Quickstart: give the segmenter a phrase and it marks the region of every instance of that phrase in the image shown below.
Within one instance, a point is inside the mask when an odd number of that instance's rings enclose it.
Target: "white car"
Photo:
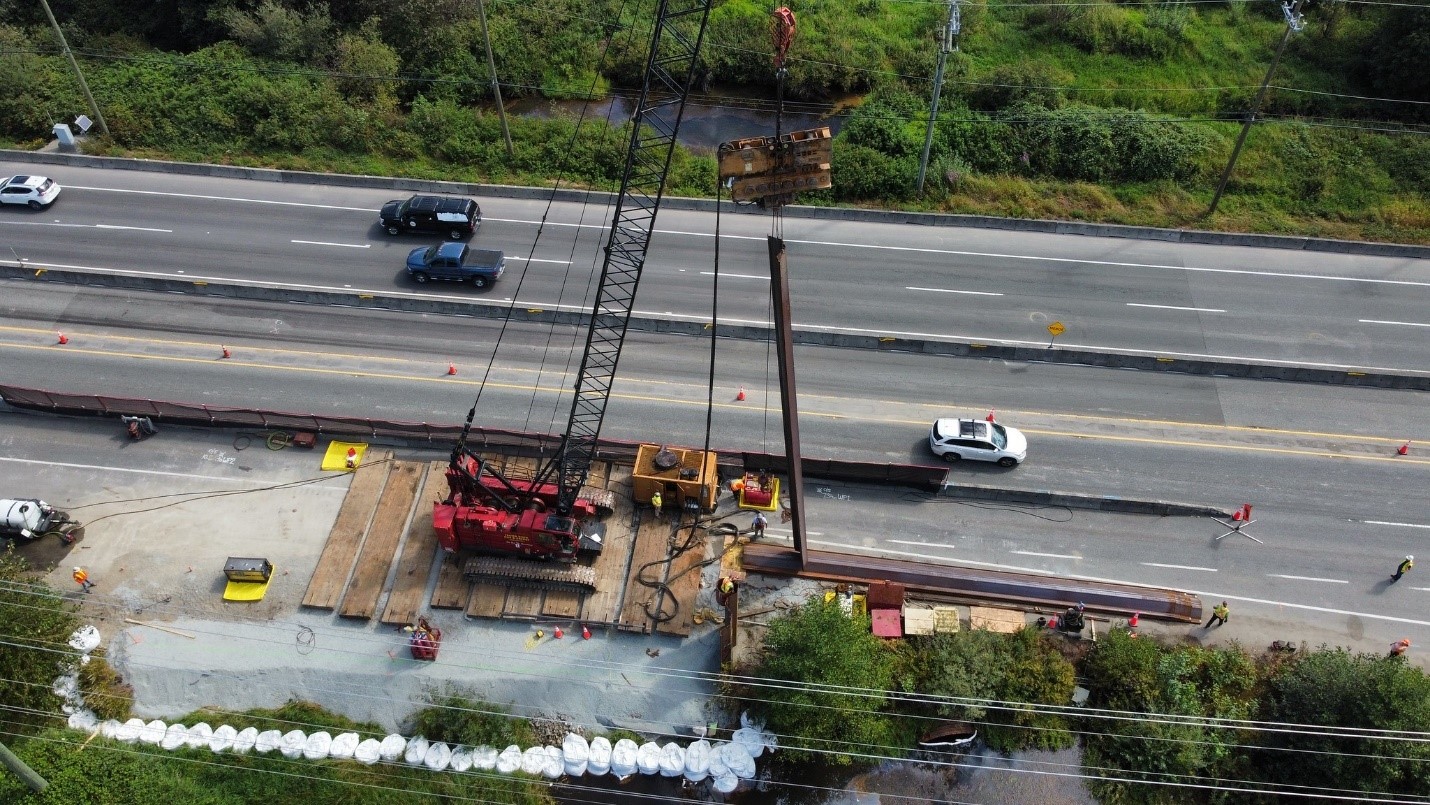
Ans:
[[[0,204],[25,204],[33,209],[38,210],[48,206],[56,200],[61,190],[60,186],[48,177],[28,175],[17,175],[9,178],[0,184]]]
[[[1027,452],[1027,441],[1023,433],[1014,428],[983,420],[973,419],[939,418],[933,424],[929,438],[929,445],[932,452],[950,463],[965,459],[994,462],[1003,467],[1012,467],[1024,462]]]

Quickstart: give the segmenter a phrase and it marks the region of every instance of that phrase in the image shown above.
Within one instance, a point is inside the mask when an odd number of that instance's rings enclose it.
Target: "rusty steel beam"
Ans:
[[[861,555],[806,550],[802,563],[798,553],[782,546],[752,542],[743,549],[742,564],[745,572],[790,576],[845,583],[888,581],[903,584],[909,592],[958,596],[1059,609],[1081,602],[1093,611],[1124,616],[1139,612],[1145,617],[1185,622],[1198,622],[1203,614],[1199,597],[1176,590],[945,565],[941,565]]]
[[[808,553],[804,521],[804,482],[799,433],[789,283],[785,244],[782,238],[770,236],[768,240],[772,286],[772,293],[782,417],[786,455],[787,485],[792,532],[795,550],[802,559]]]

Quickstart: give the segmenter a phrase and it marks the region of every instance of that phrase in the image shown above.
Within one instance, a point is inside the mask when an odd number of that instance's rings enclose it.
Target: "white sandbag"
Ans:
[[[278,730],[274,729],[270,729],[258,733],[255,739],[254,748],[255,752],[262,754],[266,754],[275,751],[282,745],[283,739],[282,733]]]
[[[76,672],[57,677],[52,686],[52,692],[59,698],[67,700],[78,695],[78,681]]]
[[[662,748],[659,769],[661,776],[668,777],[677,777],[683,774],[685,766],[685,749],[674,743],[668,743]]]
[[[474,768],[484,771],[489,771],[496,768],[498,753],[493,747],[487,746],[480,746],[473,749],[472,754],[472,764]]]
[[[712,782],[712,788],[717,792],[723,794],[728,794],[734,792],[739,785],[740,779],[734,774],[727,771],[726,773],[714,778]]]
[[[209,743],[210,750],[215,753],[222,753],[231,750],[238,731],[232,726],[224,723],[214,730]]]
[[[637,757],[639,753],[638,747],[633,740],[623,738],[618,740],[613,748],[610,763],[610,773],[619,778],[624,778],[636,772],[637,768]]]
[[[235,735],[232,751],[237,754],[246,754],[255,747],[258,734],[258,730],[254,727],[249,726],[240,731]]]
[[[742,727],[734,731],[731,736],[731,742],[742,746],[751,757],[756,757],[763,752],[764,747],[758,731],[752,728]]]
[[[88,732],[92,732],[96,729],[98,722],[97,716],[91,711],[87,709],[81,709],[69,715],[67,722],[70,729],[78,731]]]
[[[135,743],[138,739],[140,731],[144,728],[145,723],[142,719],[136,718],[130,718],[117,728],[115,734],[115,739],[127,743]]]
[[[524,756],[520,748],[515,745],[510,745],[500,753],[495,762],[495,770],[504,774],[512,774],[520,769]]]
[[[117,719],[108,719],[100,724],[100,735],[107,739],[115,739],[117,730],[122,726]]]
[[[745,746],[741,744],[730,742],[722,745],[718,751],[725,766],[729,772],[739,777],[747,779],[755,776],[755,763]]]
[[[380,743],[380,747],[379,751],[380,759],[386,762],[391,762],[404,755],[407,742],[406,737],[396,734],[389,734]]]
[[[743,711],[740,716],[741,728],[736,730],[732,735],[732,740],[745,746],[752,758],[759,758],[764,751],[773,752],[778,748],[777,737],[771,732],[767,730],[762,722],[753,720]]]
[[[163,739],[167,729],[167,725],[164,721],[155,719],[149,722],[140,729],[138,736],[138,741],[145,744],[158,745]]]
[[[88,653],[100,645],[100,635],[96,627],[89,625],[85,625],[73,632],[68,640],[68,644],[73,648],[82,653]]]
[[[182,724],[170,724],[166,729],[164,735],[158,745],[166,751],[173,751],[187,744],[187,727]]]
[[[288,759],[296,759],[303,755],[307,742],[307,736],[303,731],[295,729],[284,734],[278,747],[281,754]]]
[[[545,746],[544,750],[545,760],[541,772],[544,777],[554,780],[562,776],[564,769],[563,751],[559,748],[554,746]]]
[[[429,743],[424,736],[416,736],[408,741],[403,757],[405,762],[409,765],[415,766],[423,764]]]
[[[573,733],[568,733],[563,740],[561,749],[564,760],[564,773],[570,776],[577,777],[586,775],[590,748],[589,744],[584,737]]]
[[[708,774],[713,779],[730,773],[729,769],[725,761],[723,752],[721,750],[724,745],[723,743],[718,743],[713,745],[709,759]]]
[[[354,751],[353,756],[357,761],[366,765],[372,765],[378,762],[380,758],[380,752],[381,742],[374,738],[369,738],[360,742]]]
[[[333,758],[344,759],[352,758],[361,739],[357,733],[347,732],[335,737],[329,749],[329,756]]]
[[[189,748],[206,748],[213,733],[212,727],[205,722],[200,722],[189,727],[187,732],[186,743]]]
[[[464,773],[471,769],[473,764],[473,748],[463,745],[459,745],[453,749],[449,764],[449,768],[458,773]]]
[[[685,778],[692,782],[701,782],[709,773],[711,749],[708,741],[702,739],[693,742],[686,748],[684,774]]]
[[[327,757],[332,743],[332,736],[326,731],[318,731],[308,736],[303,748],[303,756],[309,760],[319,760]]]
[[[546,761],[546,755],[543,747],[537,746],[535,747],[530,747],[523,752],[521,763],[521,772],[534,776],[540,775]]]
[[[439,741],[430,743],[424,757],[424,766],[433,771],[441,771],[446,769],[450,762],[452,755],[452,749],[444,742]]]
[[[645,775],[653,775],[658,773],[660,767],[661,751],[659,745],[653,742],[646,742],[639,747],[636,758],[637,771]]]
[[[587,765],[589,773],[597,775],[602,775],[610,772],[611,764],[612,747],[608,739],[603,736],[598,736],[590,741]]]

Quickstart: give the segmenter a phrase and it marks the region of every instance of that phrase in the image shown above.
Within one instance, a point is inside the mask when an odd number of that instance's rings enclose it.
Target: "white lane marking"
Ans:
[[[545,259],[508,256],[505,258],[510,261],[519,261],[531,263],[548,263],[562,265],[571,265],[572,261]]]
[[[792,537],[792,531],[788,529],[771,529],[767,528],[766,535],[770,534],[787,537]],[[812,531],[807,531],[805,536],[822,536],[824,532]]]
[[[949,545],[942,543],[922,542],[918,541],[891,539],[885,540],[885,542],[893,544],[898,544],[949,549],[953,549],[955,546]]]
[[[1214,568],[1194,566],[1187,566],[1172,564],[1168,564],[1148,562],[1139,563],[1146,566],[1175,569],[1211,572],[1218,572],[1218,569]]]
[[[1238,601],[1338,615],[1353,616],[1407,625],[1430,626],[1430,621],[1426,621],[1385,615],[1372,612],[1360,612],[1286,602],[1240,596],[1234,594],[1218,593],[1205,591],[1187,590],[1185,592],[1203,597]]]
[[[290,242],[297,244],[326,246],[367,249],[371,247],[371,244],[354,244],[300,240],[295,239]]]
[[[1019,550],[1015,550],[1010,553],[1021,555],[1039,557],[1078,560],[1083,557],[1072,555],[1036,552]]]
[[[1419,591],[1430,591],[1430,587],[1412,587],[1411,589]]]
[[[260,199],[197,194],[86,186],[66,185],[67,188],[108,192],[178,198],[234,202],[322,209],[369,212],[375,213],[379,210],[364,207],[353,207]]]
[[[771,277],[756,275],[738,274],[726,272],[722,272],[718,275],[722,278],[741,278],[759,280],[769,280]],[[716,272],[706,271],[702,271],[698,273],[703,276],[714,276]]]
[[[1430,327],[1430,323],[1410,322],[1383,320],[1375,320],[1359,319],[1359,323],[1365,323],[1394,325],[1420,327]]]
[[[937,288],[906,286],[905,290],[944,293],[984,296],[1004,296],[1001,293]]]
[[[1430,529],[1430,525],[1422,524],[1408,523],[1385,521],[1359,521],[1365,524],[1380,525],[1386,526],[1415,528],[1424,529]]]
[[[1333,583],[1348,584],[1348,580],[1333,579],[1280,574],[1266,574],[1270,577],[1281,578],[1293,580],[1328,583]]]
[[[1215,309],[1191,307],[1179,306],[1161,305],[1138,303],[1125,303],[1126,306],[1157,309],[1197,312],[1218,313],[1223,313],[1228,312],[1224,309]]]
[[[253,481],[225,476],[216,476],[188,473],[135,469],[130,468],[23,459],[18,458],[0,457],[0,462],[24,464],[58,468],[92,470],[173,477],[201,480],[210,480],[243,485],[268,487],[274,484],[270,481]],[[345,473],[339,473],[329,477],[334,478],[342,478]]]
[[[174,230],[168,229],[119,225],[95,224],[94,228],[100,229],[140,231],[164,233],[172,233]]]

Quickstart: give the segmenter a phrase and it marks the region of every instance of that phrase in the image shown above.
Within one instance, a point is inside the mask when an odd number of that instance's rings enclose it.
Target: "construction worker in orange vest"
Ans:
[[[77,566],[73,568],[72,577],[75,582],[81,586],[83,592],[88,593],[94,585],[89,579],[87,572],[81,567]]]
[[[1404,638],[1391,644],[1390,655],[1388,656],[1395,657],[1402,656],[1411,645],[1411,641],[1407,638]]]

